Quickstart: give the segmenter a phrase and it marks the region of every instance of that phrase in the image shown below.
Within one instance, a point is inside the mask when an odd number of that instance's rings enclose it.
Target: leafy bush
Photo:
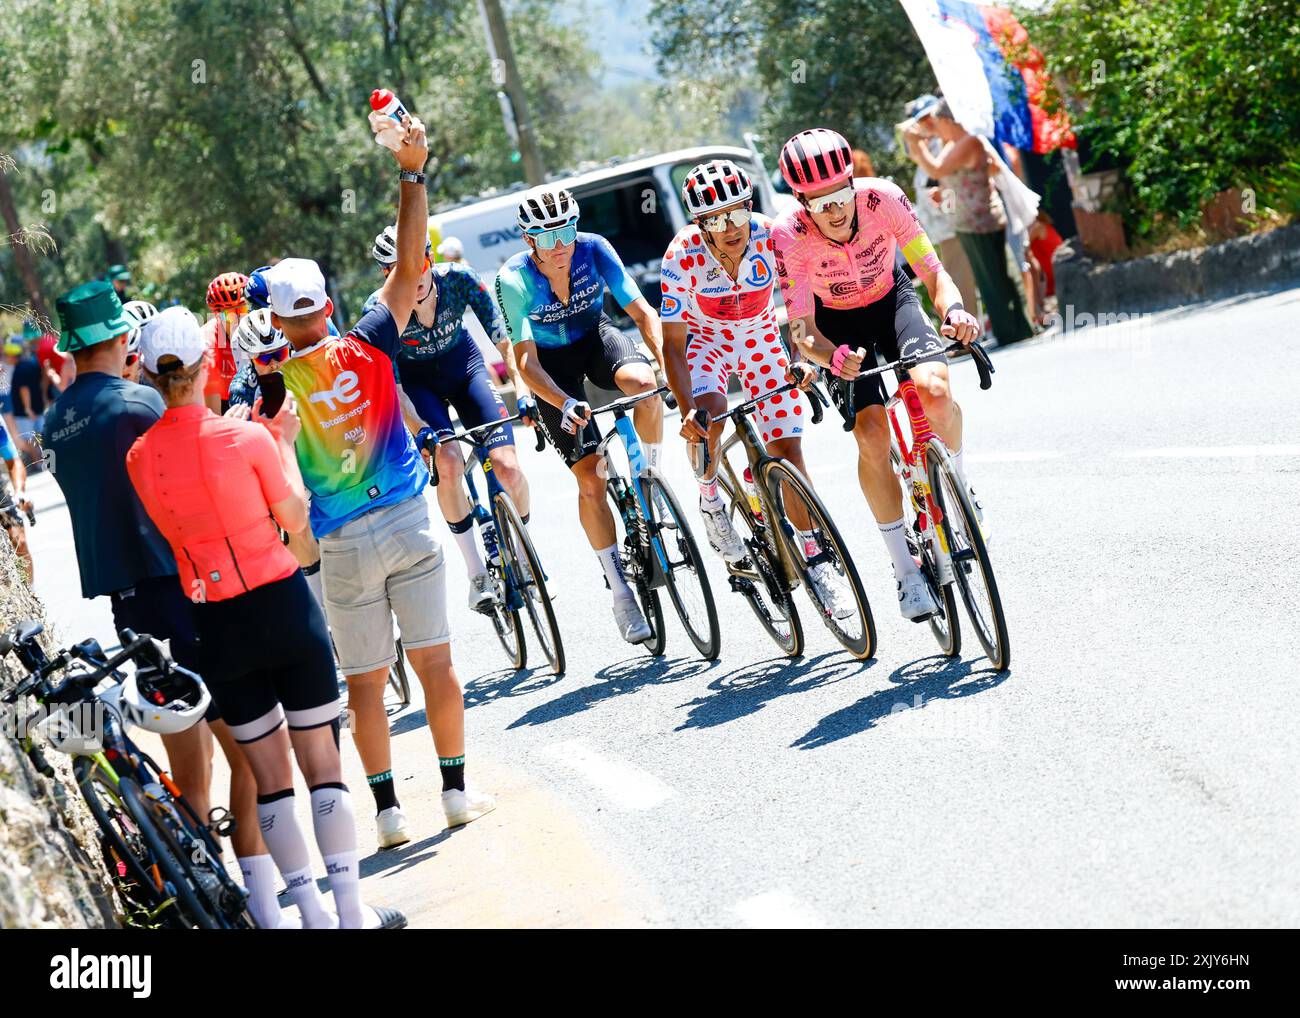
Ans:
[[[1300,7],[1291,0],[1058,0],[1043,10],[1020,13],[1034,44],[1042,50],[1079,135],[1085,171],[1119,165],[1126,180],[1125,218],[1132,233],[1147,239],[1171,226],[1186,227],[1199,220],[1202,206],[1221,191],[1234,186],[1253,192],[1260,211],[1270,208],[1288,215],[1300,207]]]

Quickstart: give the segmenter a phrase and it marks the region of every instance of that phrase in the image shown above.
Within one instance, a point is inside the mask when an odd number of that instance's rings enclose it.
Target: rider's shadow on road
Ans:
[[[994,688],[1006,679],[1011,672],[998,672],[984,659],[972,662],[935,655],[902,665],[889,676],[892,686],[872,693],[822,719],[808,732],[791,743],[791,748],[816,749],[872,728],[892,714],[924,706],[927,701],[964,697]],[[984,667],[973,667],[977,662]]]
[[[691,678],[718,666],[718,661],[710,662],[694,658],[665,659],[636,656],[603,668],[595,673],[593,683],[566,693],[552,701],[534,707],[508,726],[509,729],[545,723],[578,714],[612,698],[634,692],[646,686],[676,682]]]
[[[464,701],[466,709],[501,699],[529,694],[545,689],[564,678],[548,669],[528,668],[517,671],[509,668],[487,673],[472,681],[464,687]]]
[[[875,662],[862,662],[833,651],[813,657],[794,659],[782,657],[743,666],[717,678],[707,686],[713,693],[679,705],[690,709],[686,719],[676,730],[713,727],[756,713],[778,697],[800,693],[859,675]]]
[[[412,842],[390,849],[378,850],[367,856],[363,856],[359,861],[360,874],[362,878],[378,873],[383,873],[390,878],[427,860],[434,858],[438,854],[435,848],[463,828],[448,828],[421,840]]]

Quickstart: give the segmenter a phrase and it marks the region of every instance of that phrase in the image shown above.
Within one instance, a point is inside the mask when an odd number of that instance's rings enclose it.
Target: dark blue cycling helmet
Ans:
[[[270,266],[263,266],[254,270],[249,274],[245,294],[250,310],[269,307],[269,292],[265,274],[270,270]]]

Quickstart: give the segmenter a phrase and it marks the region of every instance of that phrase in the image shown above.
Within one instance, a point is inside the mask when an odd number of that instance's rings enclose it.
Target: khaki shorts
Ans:
[[[391,666],[396,659],[392,619],[395,614],[404,647],[410,650],[449,642],[442,549],[433,534],[427,504],[421,494],[393,505],[376,509],[346,524],[319,541],[325,610],[343,674],[354,675]]]

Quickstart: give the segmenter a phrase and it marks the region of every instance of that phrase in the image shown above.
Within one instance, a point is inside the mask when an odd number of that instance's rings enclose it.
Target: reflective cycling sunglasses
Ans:
[[[275,350],[259,354],[254,358],[259,365],[268,366],[276,364],[288,358],[289,351],[289,347],[286,345]]]
[[[725,232],[729,226],[742,227],[752,221],[752,212],[750,208],[738,208],[726,213],[721,213],[701,218],[699,222],[702,228],[709,232]]]
[[[811,212],[820,213],[828,210],[830,206],[846,206],[852,204],[855,199],[855,189],[851,183],[840,189],[830,194],[815,198],[804,198],[804,204]]]
[[[540,250],[551,250],[558,245],[566,246],[575,242],[578,230],[575,222],[568,225],[555,229],[536,232],[530,232],[526,234]]]

